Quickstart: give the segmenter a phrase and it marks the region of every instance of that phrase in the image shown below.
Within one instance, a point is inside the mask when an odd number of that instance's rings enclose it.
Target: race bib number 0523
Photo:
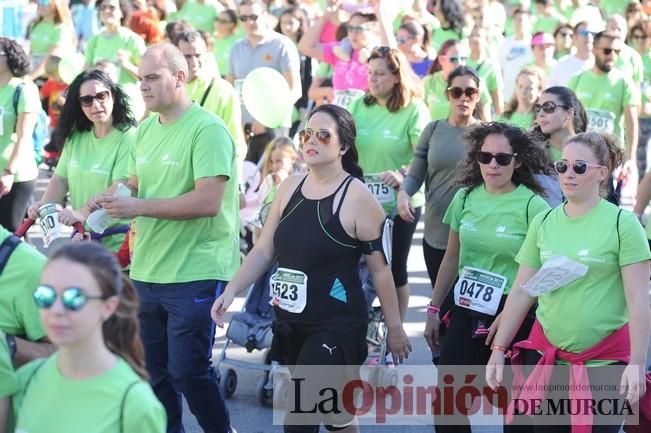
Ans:
[[[464,267],[454,288],[455,305],[489,315],[495,315],[499,306],[500,300],[507,282],[507,278],[498,274],[476,268],[468,267]]]

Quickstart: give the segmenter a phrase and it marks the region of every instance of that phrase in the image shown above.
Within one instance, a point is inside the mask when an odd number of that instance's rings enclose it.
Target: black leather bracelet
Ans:
[[[9,350],[10,358],[13,360],[16,354],[17,350],[17,346],[16,341],[14,336],[9,334],[6,334],[6,340]]]

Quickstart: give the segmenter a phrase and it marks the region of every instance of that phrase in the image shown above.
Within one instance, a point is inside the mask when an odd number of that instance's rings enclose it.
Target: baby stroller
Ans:
[[[249,353],[255,350],[262,350],[270,348],[273,336],[272,327],[274,316],[273,308],[270,304],[269,279],[275,269],[275,265],[253,284],[249,290],[243,311],[234,315],[229,324],[226,334],[226,342],[219,356],[214,368],[218,372],[220,392],[224,398],[230,398],[235,392],[237,385],[237,375],[233,368],[226,369],[223,374],[219,375],[219,367],[223,365],[263,371],[264,375],[259,380],[256,393],[259,402],[263,405],[269,404],[273,395],[271,379],[272,364],[267,358],[264,364],[246,361],[235,360],[227,357],[227,350],[231,343],[244,347]]]

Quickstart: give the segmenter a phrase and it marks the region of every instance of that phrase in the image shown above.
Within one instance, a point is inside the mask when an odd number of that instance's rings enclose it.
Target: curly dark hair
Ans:
[[[452,30],[458,33],[461,38],[462,34],[462,31],[466,24],[463,3],[459,0],[439,0],[438,7],[442,15],[443,15],[449,26],[447,28],[448,30]]]
[[[467,146],[466,157],[458,165],[459,174],[456,182],[470,191],[484,182],[477,159],[482,146],[487,136],[493,134],[503,135],[507,139],[517,157],[514,159],[522,164],[515,169],[511,180],[517,185],[524,185],[541,196],[546,196],[543,188],[533,174],[546,173],[550,164],[547,153],[544,148],[532,141],[525,131],[520,128],[501,122],[487,122],[470,129],[462,137]]]
[[[0,37],[0,50],[6,54],[7,62],[8,67],[14,77],[24,77],[30,70],[30,63],[29,58],[21,46],[15,41],[11,39],[3,37]]]
[[[119,85],[118,85],[104,72],[98,69],[90,69],[83,72],[76,77],[70,85],[68,89],[65,103],[62,109],[58,127],[54,133],[54,141],[62,147],[66,140],[77,132],[90,131],[93,125],[83,112],[79,101],[80,93],[80,88],[83,83],[90,80],[96,80],[104,84],[111,93],[114,102],[112,114],[113,126],[121,131],[125,131],[131,127],[135,127],[137,123],[131,110],[129,98]]]

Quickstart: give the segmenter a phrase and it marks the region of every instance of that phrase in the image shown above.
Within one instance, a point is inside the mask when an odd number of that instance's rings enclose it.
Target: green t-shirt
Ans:
[[[10,356],[10,353],[8,345],[6,341],[6,334],[0,331],[0,399],[9,397],[16,393],[20,388],[16,374],[14,370]],[[4,422],[4,420],[0,420],[0,422]]]
[[[522,265],[539,269],[547,259],[561,255],[588,266],[588,271],[585,276],[552,292],[538,296],[537,317],[551,343],[563,350],[579,353],[599,342],[629,321],[621,271],[621,267],[648,260],[651,256],[644,230],[633,214],[622,210],[617,224],[619,208],[602,199],[596,207],[583,216],[570,218],[565,214],[564,205],[558,206],[548,214],[537,215],[515,260]]]
[[[136,218],[137,229],[130,275],[135,280],[152,283],[177,283],[202,280],[230,280],[239,266],[239,205],[238,180],[235,145],[222,120],[200,107],[195,103],[172,124],[162,125],[158,115],[152,115],[139,125],[129,164],[129,174],[138,178],[138,197],[142,199],[154,199],[173,198],[194,190],[196,180],[207,177],[224,176],[228,179],[218,216],[197,218],[188,220],[168,220],[141,216]]]
[[[424,91],[424,99],[430,111],[431,116],[431,120],[438,120],[447,119],[450,114],[450,102],[446,97],[447,81],[443,79],[443,73],[440,71],[433,74],[426,76],[423,81]],[[490,94],[482,81],[479,86],[481,98],[481,104],[487,105],[492,105]]]
[[[415,100],[396,112],[389,112],[387,108],[378,104],[366,106],[363,101],[363,96],[353,101],[348,108],[358,126],[356,142],[359,156],[359,163],[364,172],[366,182],[372,189],[373,175],[389,170],[397,170],[408,167],[413,157],[413,152],[419,140],[422,131],[429,122],[429,115],[426,105],[420,100]],[[380,187],[375,195],[379,199],[387,214],[391,213],[396,205],[395,194],[380,194]],[[424,205],[425,199],[423,191],[419,191],[412,198],[412,206],[417,207]]]
[[[532,34],[539,32],[544,32],[549,34],[553,34],[558,25],[564,22],[561,17],[552,15],[550,16],[546,16],[538,15],[535,20],[535,25],[534,23]]]
[[[30,46],[30,64],[33,69],[41,63],[50,49],[54,46],[65,46],[66,41],[72,43],[73,39],[73,30],[62,24],[56,24],[52,22],[41,21],[31,28],[29,36]]]
[[[223,9],[220,3],[216,2],[212,3],[199,3],[197,0],[185,2],[175,19],[185,19],[197,30],[204,31],[210,33],[214,32],[214,23],[218,15]]]
[[[137,83],[136,78],[132,77],[127,71],[122,69],[119,64],[117,55],[119,50],[126,50],[129,54],[129,61],[135,65],[139,63],[140,59],[146,48],[145,43],[142,37],[125,27],[119,27],[118,31],[114,34],[100,33],[90,38],[87,45],[85,55],[85,63],[89,65],[93,65],[101,60],[106,60],[114,62],[119,72],[119,84],[132,83]]]
[[[516,126],[520,128],[527,129],[531,128],[535,117],[533,113],[525,113],[514,112],[508,119],[504,114],[498,116],[496,120],[502,122]]]
[[[641,88],[642,108],[651,101],[651,51],[649,51],[644,55],[642,57],[643,67],[644,69],[643,80],[641,84]],[[640,118],[650,118],[651,116],[650,114],[643,114],[641,108],[640,113]]]
[[[82,209],[90,198],[97,194],[102,192],[116,181],[121,180],[128,181],[128,160],[135,137],[135,128],[131,128],[125,132],[115,129],[103,138],[97,138],[93,131],[76,132],[66,140],[61,156],[54,174],[66,179],[70,196],[72,208],[77,210]],[[102,238],[103,245],[113,252],[118,251],[124,240],[124,234],[118,234]]]
[[[483,56],[480,61],[476,62],[469,58],[467,62],[468,66],[474,68],[479,75],[486,88],[491,94],[499,89],[503,89],[504,85],[502,75],[497,65],[491,60]]]
[[[609,17],[613,15],[618,14],[624,16],[628,2],[620,0],[599,0],[599,7],[603,12],[603,17]]]
[[[4,170],[7,166],[17,140],[17,135],[14,131],[17,125],[17,116],[14,110],[13,101],[14,94],[18,85],[23,82],[20,78],[15,77],[10,79],[9,83],[0,88],[0,171]],[[20,158],[15,168],[15,174],[14,178],[15,182],[21,182],[33,180],[38,176],[38,170],[35,161],[35,156],[33,150],[33,145],[30,140],[28,152],[21,152]],[[19,113],[38,113],[41,108],[38,90],[35,84],[30,81],[26,81],[22,89],[17,108]]]
[[[459,273],[467,266],[496,273],[507,278],[504,294],[509,292],[518,270],[518,266],[514,259],[526,235],[530,223],[537,214],[549,209],[548,202],[522,184],[511,192],[503,194],[491,194],[486,191],[484,183],[470,191],[466,188],[459,190],[455,195],[442,221],[450,225],[450,229],[458,233],[460,242],[459,259]]]
[[[221,76],[225,76],[228,71],[230,54],[232,47],[241,37],[240,35],[234,34],[226,38],[219,38],[216,36],[213,37],[214,49],[214,53],[217,63]]]
[[[615,63],[615,68],[619,69],[625,77],[630,77],[635,84],[639,85],[644,80],[644,66],[642,58],[636,50],[624,44],[622,45],[620,54]]]
[[[243,160],[247,152],[247,148],[242,127],[240,102],[239,98],[231,84],[223,79],[216,77],[213,82],[212,87],[206,98],[203,108],[219,117],[223,120],[235,142],[238,160]],[[212,80],[201,77],[197,77],[191,82],[187,84],[188,93],[191,99],[198,103],[202,101]]]
[[[117,358],[116,364],[107,371],[95,377],[84,379],[68,379],[61,374],[57,365],[59,356],[57,352],[46,360],[36,360],[18,369],[18,375],[22,389],[12,400],[17,433],[86,433],[91,432],[114,433],[164,433],[166,429],[166,412],[147,382],[141,379],[122,358]],[[30,383],[25,390],[28,379]]]
[[[461,40],[464,34],[452,29],[445,29],[440,27],[433,30],[433,34],[431,43],[432,47],[438,51],[443,43],[448,40]]]
[[[548,151],[551,162],[555,162],[561,160],[562,158],[562,150],[559,149],[555,146],[550,143],[546,143],[546,148]]]
[[[9,334],[26,338],[31,341],[36,341],[46,336],[40,321],[39,311],[32,297],[34,291],[39,284],[42,270],[46,262],[46,257],[29,244],[21,243],[15,249],[9,258],[3,271],[0,275],[0,330]],[[0,244],[12,234],[0,225]]]
[[[618,136],[622,144],[624,143],[624,120],[623,111],[626,106],[640,106],[640,97],[638,87],[634,85],[632,81],[623,75],[620,71],[613,69],[607,74],[597,74],[591,70],[587,70],[572,77],[569,81],[567,86],[574,91],[585,107],[588,117],[588,131],[604,131],[612,133]]]

